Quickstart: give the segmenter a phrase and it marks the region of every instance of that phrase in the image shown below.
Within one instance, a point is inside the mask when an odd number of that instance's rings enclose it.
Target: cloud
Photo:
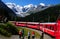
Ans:
[[[28,4],[30,5],[25,5],[24,8],[26,8],[27,6],[27,8],[35,6],[32,4]]]
[[[40,5],[45,6],[45,4],[44,3],[40,3]]]

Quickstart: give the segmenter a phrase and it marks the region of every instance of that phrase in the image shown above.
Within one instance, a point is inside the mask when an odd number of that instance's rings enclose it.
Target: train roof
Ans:
[[[56,24],[56,22],[52,22],[46,23],[48,22],[44,23],[34,22],[18,22],[21,23],[33,24]]]

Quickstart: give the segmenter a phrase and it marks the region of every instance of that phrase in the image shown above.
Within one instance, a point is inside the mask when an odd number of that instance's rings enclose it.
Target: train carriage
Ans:
[[[58,9],[57,7],[53,7],[48,9],[47,10],[43,11],[40,13],[39,22],[35,22],[33,21],[33,22],[27,22],[22,24],[26,24],[26,27],[29,27],[30,28],[38,29],[44,32],[44,33],[46,33],[52,36],[52,37],[57,37],[60,36],[59,32],[60,33],[60,16],[59,15],[60,15],[60,12],[59,12],[60,9]],[[44,14],[43,12],[45,12]],[[20,26],[22,26],[21,24]],[[55,9],[55,8],[57,8]],[[50,10],[52,10],[50,11]],[[60,7],[60,6],[59,7]],[[57,10],[56,10],[57,9]]]

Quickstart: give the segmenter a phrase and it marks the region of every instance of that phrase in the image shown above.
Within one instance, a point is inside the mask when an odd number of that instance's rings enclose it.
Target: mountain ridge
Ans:
[[[52,5],[46,5],[43,3],[38,4],[40,5],[35,5],[31,4],[23,6],[23,7],[19,5],[17,5],[14,3],[6,3],[6,5],[14,11],[17,15],[17,16],[22,17],[24,17],[31,14],[32,13],[33,13],[44,10],[45,9],[46,9]]]
[[[58,20],[56,19],[60,19],[58,17],[60,13],[60,3],[59,5],[55,5],[48,8],[42,11],[36,12],[34,15],[32,12],[32,14],[20,19],[20,21],[24,21],[33,22],[43,22],[41,21],[48,22],[54,22]]]

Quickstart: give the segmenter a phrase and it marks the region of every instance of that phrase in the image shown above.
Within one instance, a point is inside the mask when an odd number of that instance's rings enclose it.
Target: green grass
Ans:
[[[19,31],[20,30],[24,29],[24,36],[28,36],[28,31],[30,31],[32,37],[32,31],[34,31],[26,28],[27,27],[22,28],[24,27],[18,27]],[[40,34],[35,31],[34,30],[35,34],[35,37],[40,37]]]

